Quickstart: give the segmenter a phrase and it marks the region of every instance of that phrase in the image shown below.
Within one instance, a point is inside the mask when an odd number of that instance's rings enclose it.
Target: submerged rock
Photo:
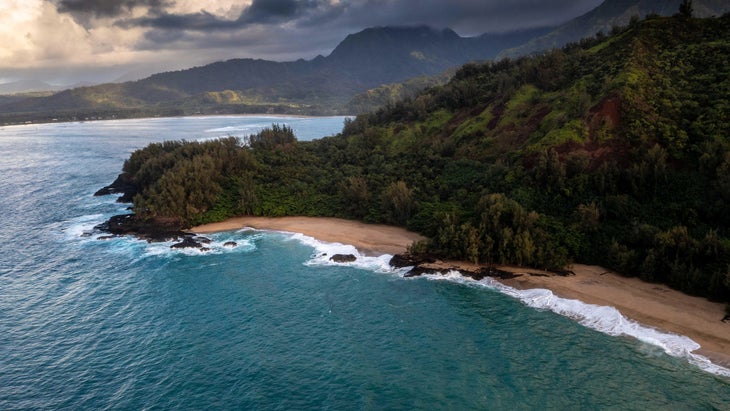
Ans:
[[[338,263],[342,263],[353,262],[357,260],[356,256],[355,256],[351,254],[334,254],[329,260]]]

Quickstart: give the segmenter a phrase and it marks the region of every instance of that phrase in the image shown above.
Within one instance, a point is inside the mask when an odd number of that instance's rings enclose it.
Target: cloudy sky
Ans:
[[[283,61],[326,55],[348,34],[373,26],[426,24],[439,28],[452,28],[463,36],[555,25],[582,14],[600,4],[602,0],[143,0],[3,0],[0,15],[0,83],[25,79],[39,79],[53,84],[67,85],[82,81],[105,82],[130,74],[146,75],[156,72],[190,67],[224,59],[249,57]]]

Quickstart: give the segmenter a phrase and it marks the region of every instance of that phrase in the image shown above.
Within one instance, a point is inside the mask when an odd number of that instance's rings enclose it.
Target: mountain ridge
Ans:
[[[399,82],[414,77],[437,74],[470,61],[485,60],[495,56],[497,51],[509,45],[515,45],[548,29],[538,29],[493,36],[462,37],[450,29],[435,29],[425,26],[369,28],[349,35],[335,47],[331,55],[286,62],[276,62],[259,59],[232,59],[186,69],[155,74],[140,80],[116,84],[112,83],[61,91],[50,97],[30,99],[0,106],[0,111],[7,113],[62,112],[72,107],[72,112],[95,110],[102,111],[173,108],[185,115],[212,107],[219,110],[261,106],[288,107],[296,112],[331,114],[357,94],[383,84]],[[205,93],[220,93],[237,94],[225,104],[204,103],[221,98],[208,99]]]

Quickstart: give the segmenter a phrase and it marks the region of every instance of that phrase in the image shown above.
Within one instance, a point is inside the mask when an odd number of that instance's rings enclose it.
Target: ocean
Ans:
[[[0,312],[0,410],[160,409],[279,409],[283,410],[416,409],[730,409],[730,373],[688,353],[696,346],[689,338],[663,333],[628,321],[612,309],[557,298],[546,290],[516,291],[487,279],[477,283],[456,274],[405,279],[402,272],[388,268],[388,256],[358,258],[357,263],[331,264],[321,253],[357,252],[348,245],[324,243],[300,234],[246,230],[214,234],[210,252],[171,250],[168,244],[151,244],[131,238],[98,239],[92,227],[128,207],[111,197],[93,197],[93,192],[113,181],[131,152],[154,141],[174,139],[198,140],[230,135],[245,136],[273,123],[290,125],[302,141],[338,133],[343,117],[316,118],[224,116],[220,117],[163,118],[0,127]],[[225,241],[236,241],[237,248],[223,247]]]

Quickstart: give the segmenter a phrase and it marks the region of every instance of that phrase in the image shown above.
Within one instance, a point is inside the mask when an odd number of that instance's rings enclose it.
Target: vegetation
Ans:
[[[661,282],[689,293],[730,302],[730,216],[726,210],[730,192],[730,15],[719,18],[702,20],[681,16],[670,18],[655,17],[614,31],[612,37],[598,36],[537,57],[463,66],[445,86],[430,88],[415,96],[345,123],[342,134],[310,142],[297,142],[289,128],[275,126],[243,141],[232,139],[200,143],[171,142],[153,145],[134,153],[123,167],[127,179],[138,187],[133,209],[144,218],[176,218],[184,225],[220,220],[236,214],[334,216],[403,225],[431,239],[415,248],[448,257],[488,263],[510,263],[557,269],[572,261],[600,264],[646,280]]]

